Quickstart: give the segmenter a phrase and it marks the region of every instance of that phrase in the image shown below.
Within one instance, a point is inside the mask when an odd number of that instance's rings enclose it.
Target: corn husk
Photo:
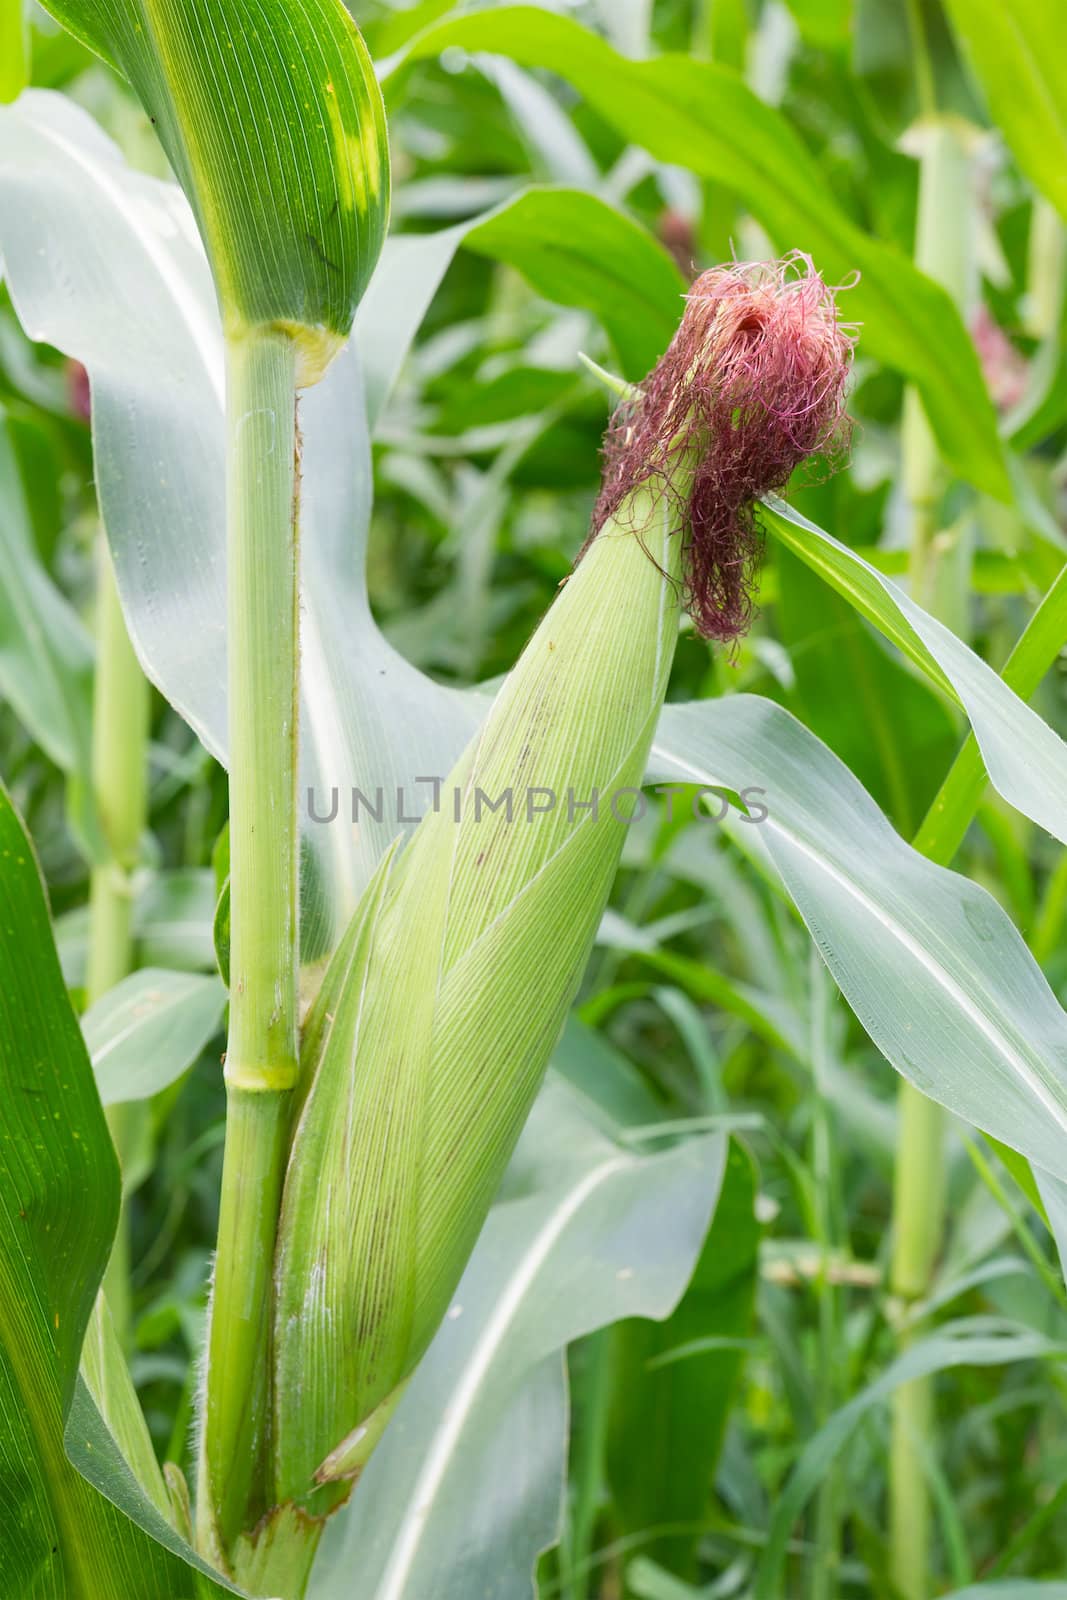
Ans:
[[[306,1034],[314,1071],[293,1139],[279,1234],[274,1338],[276,1494],[321,1511],[345,1495],[362,1459],[361,1442],[422,1354],[449,1305],[577,990],[614,877],[639,786],[669,677],[678,629],[681,538],[670,496],[642,486],[604,527],[506,681],[484,725],[441,790],[440,810],[425,817],[405,850],[382,863],[329,970]],[[513,792],[513,818],[478,801],[477,790],[494,802]]]

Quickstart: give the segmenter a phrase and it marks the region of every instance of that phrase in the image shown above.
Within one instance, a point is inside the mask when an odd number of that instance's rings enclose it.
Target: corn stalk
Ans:
[[[101,536],[98,555],[97,656],[93,703],[92,781],[94,803],[107,855],[91,871],[88,955],[86,986],[90,1006],[130,973],[132,962],[132,919],[135,883],[147,813],[147,750],[150,692],[127,633],[106,540]],[[123,1206],[104,1286],[117,1334],[124,1340],[129,1326],[129,1218]],[[121,1165],[125,1164],[138,1112],[122,1105],[108,1108],[108,1123]]]
[[[944,1149],[945,1111],[904,1081],[899,1090],[890,1287],[906,1318],[927,1292],[941,1244],[946,1206]],[[972,182],[963,128],[943,118],[924,122],[917,131],[921,145],[916,264],[948,289],[962,309],[970,303],[973,273],[973,213]],[[932,1383],[925,1378],[903,1386],[893,1395],[889,1477],[891,1576],[903,1600],[923,1600],[928,1592],[930,1505],[925,1458],[932,1426]],[[947,480],[936,442],[915,390],[906,391],[902,436],[904,481],[911,522],[910,585],[913,597],[934,614],[947,608],[958,538],[941,527],[941,504]]]
[[[231,1011],[225,1070],[228,1108],[216,1269],[208,1348],[208,1383],[199,1506],[201,1540],[228,1548],[261,1502],[267,1395],[270,1278],[287,1140],[289,1099],[297,1079],[297,924],[298,582],[296,482],[295,346],[286,334],[258,330],[227,344],[229,698],[231,738],[230,813]]]

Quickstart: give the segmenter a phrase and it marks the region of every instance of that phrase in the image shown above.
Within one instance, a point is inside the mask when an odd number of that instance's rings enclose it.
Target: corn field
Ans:
[[[0,1600],[1067,1600],[1067,14],[1051,0],[0,0]]]

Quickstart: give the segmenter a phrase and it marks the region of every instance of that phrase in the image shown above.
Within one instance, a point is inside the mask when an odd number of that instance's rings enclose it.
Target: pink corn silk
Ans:
[[[797,252],[777,262],[727,264],[704,273],[692,286],[679,332],[637,396],[617,409],[605,437],[603,479],[587,546],[638,485],[651,484],[654,492],[671,497],[682,524],[684,603],[700,633],[710,639],[731,643],[747,631],[753,617],[753,588],[761,544],[756,515],[759,498],[785,486],[796,467],[813,456],[825,457],[832,468],[847,452],[850,426],[843,407],[855,333],[839,321],[835,297],[806,255]]]

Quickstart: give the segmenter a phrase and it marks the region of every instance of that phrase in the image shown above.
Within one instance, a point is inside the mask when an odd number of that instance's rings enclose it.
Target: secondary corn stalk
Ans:
[[[941,1244],[945,1219],[945,1116],[941,1107],[905,1081],[898,1092],[898,1129],[890,1287],[906,1318],[927,1292]],[[946,288],[964,312],[971,308],[974,294],[974,200],[966,127],[949,119],[928,118],[915,130],[920,149],[919,209],[915,255],[917,265]],[[889,1480],[891,1577],[903,1600],[926,1600],[931,1517],[927,1457],[932,1423],[932,1382],[926,1378],[902,1386],[893,1397]],[[916,600],[935,615],[951,609],[960,551],[958,533],[945,530],[940,517],[947,478],[917,393],[907,390],[902,434],[904,483],[911,521],[910,586]]]
[[[93,798],[106,855],[92,867],[86,991],[89,1003],[94,1004],[129,973],[132,962],[132,923],[135,881],[147,815],[147,748],[151,692],[129,641],[105,538],[99,540],[92,760]],[[129,1219],[123,1205],[104,1288],[117,1333],[124,1341],[129,1327]],[[109,1106],[108,1121],[121,1165],[125,1167],[144,1107]]]

